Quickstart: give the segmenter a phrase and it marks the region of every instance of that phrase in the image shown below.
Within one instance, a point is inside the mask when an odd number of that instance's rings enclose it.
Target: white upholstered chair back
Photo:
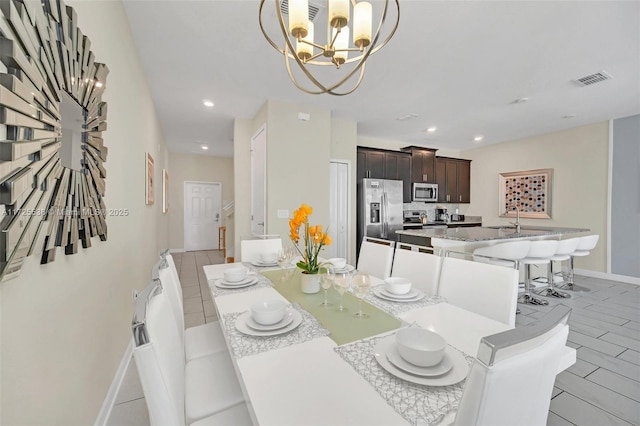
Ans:
[[[180,282],[176,281],[166,259],[160,259],[153,268],[151,277],[159,279],[163,290],[163,294],[167,300],[169,306],[175,318],[175,325],[177,329],[180,340],[184,345],[184,331],[185,327],[184,320],[184,312],[182,295]]]
[[[185,425],[185,370],[184,349],[181,345],[169,303],[158,281],[154,280],[138,297],[136,304],[136,313],[140,310],[145,311],[144,319],[145,336],[136,336],[134,326],[134,339],[144,339],[147,343],[138,344],[134,343],[134,349],[133,353],[149,413],[151,425]]]
[[[572,238],[558,241],[558,245],[556,251],[555,256],[561,256],[568,255],[572,253],[576,250],[580,240],[579,236],[575,238]]]
[[[554,384],[562,352],[568,336],[568,327],[567,322],[570,309],[563,305],[558,305],[541,320],[527,326],[483,338],[479,348],[478,356],[472,365],[464,388],[462,398],[455,419],[455,425],[547,425],[547,417]]]
[[[436,295],[438,290],[438,283],[440,275],[442,261],[442,257],[433,254],[419,251],[421,247],[403,243],[398,243],[395,249],[391,276],[407,278],[412,282],[412,286],[419,289],[429,295]]]
[[[516,269],[448,257],[443,258],[438,289],[438,295],[442,296],[449,303],[484,316],[514,327],[516,310],[519,273]]]
[[[392,267],[395,242],[384,240],[380,240],[364,236],[360,249],[357,265],[358,271],[365,273],[377,278],[383,279],[390,276]]]
[[[241,240],[241,262],[253,262],[261,260],[261,253],[280,253],[282,250],[282,238],[269,238],[267,239],[245,239]]]

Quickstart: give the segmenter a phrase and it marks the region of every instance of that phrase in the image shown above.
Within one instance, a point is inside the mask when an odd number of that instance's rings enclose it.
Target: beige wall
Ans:
[[[234,167],[232,158],[228,158],[200,155],[170,153],[169,158],[170,165],[169,184],[169,218],[170,226],[169,230],[170,248],[175,249],[184,249],[184,181],[210,182],[219,182],[222,186],[222,196],[223,204],[234,199]],[[223,224],[227,226],[227,234],[228,248],[232,246],[233,236],[233,215],[225,220],[223,211]],[[217,245],[217,234],[212,237]]]
[[[58,248],[56,262],[41,266],[34,256],[27,259],[18,278],[0,284],[2,294],[1,303],[2,381],[1,424],[75,425],[93,424],[124,352],[131,338],[132,290],[145,288],[150,279],[150,271],[160,248],[168,246],[168,217],[162,214],[160,201],[151,206],[144,205],[145,151],[152,153],[156,163],[155,182],[161,182],[161,171],[168,166],[166,150],[153,105],[131,36],[121,2],[88,2],[71,0],[67,3],[77,10],[79,27],[91,40],[96,60],[107,64],[110,70],[104,100],[109,103],[108,130],[103,134],[108,147],[106,204],[108,208],[125,208],[130,210],[127,217],[108,217],[108,242],[92,241],[93,246],[68,257]]]
[[[511,142],[492,145],[462,152],[462,157],[473,160],[471,170],[471,203],[467,211],[467,215],[479,215],[483,217],[483,224],[490,225],[505,224],[514,219],[498,218],[498,177],[500,172],[506,172],[548,168],[554,168],[551,219],[520,219],[523,224],[532,225],[589,228],[592,233],[600,234],[600,241],[590,256],[576,260],[576,268],[602,272],[606,271],[607,221],[608,158],[609,128],[607,121],[567,130],[533,137]]]

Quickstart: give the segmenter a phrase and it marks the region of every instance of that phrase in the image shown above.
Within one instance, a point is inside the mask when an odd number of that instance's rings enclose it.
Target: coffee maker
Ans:
[[[449,216],[447,212],[447,209],[442,207],[438,207],[440,208],[436,208],[436,213],[435,220],[439,222],[448,222],[449,220]]]

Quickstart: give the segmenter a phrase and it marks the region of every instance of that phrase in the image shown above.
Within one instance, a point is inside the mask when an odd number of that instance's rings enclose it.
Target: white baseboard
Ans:
[[[587,270],[583,269],[575,269],[574,274],[581,275],[589,277],[598,278],[617,281],[631,284],[640,285],[640,278],[631,277],[627,276],[608,273],[596,271]]]
[[[185,249],[183,248],[173,248],[168,250],[170,251],[168,252],[173,253],[181,253],[185,252]]]
[[[94,426],[102,426],[106,425],[110,415],[124,378],[132,358],[133,350],[133,339],[131,339],[124,353],[119,366],[96,419]]]

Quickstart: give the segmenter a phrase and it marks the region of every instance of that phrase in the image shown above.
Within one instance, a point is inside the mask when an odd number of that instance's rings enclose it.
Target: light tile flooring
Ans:
[[[570,323],[569,345],[577,349],[577,363],[557,377],[548,418],[548,425],[568,425],[591,426],[640,424],[640,286],[586,277],[576,277],[576,283],[593,290],[585,293],[574,293],[571,299],[551,300],[551,304],[564,303],[573,308]],[[173,254],[183,288],[186,327],[190,327],[216,320],[215,311],[202,269],[202,265],[222,263],[221,251],[205,251]],[[149,418],[133,361],[128,371],[109,420],[108,425],[149,425]],[[542,307],[520,304],[521,314],[517,316],[517,326],[525,325],[543,316],[551,307]]]

